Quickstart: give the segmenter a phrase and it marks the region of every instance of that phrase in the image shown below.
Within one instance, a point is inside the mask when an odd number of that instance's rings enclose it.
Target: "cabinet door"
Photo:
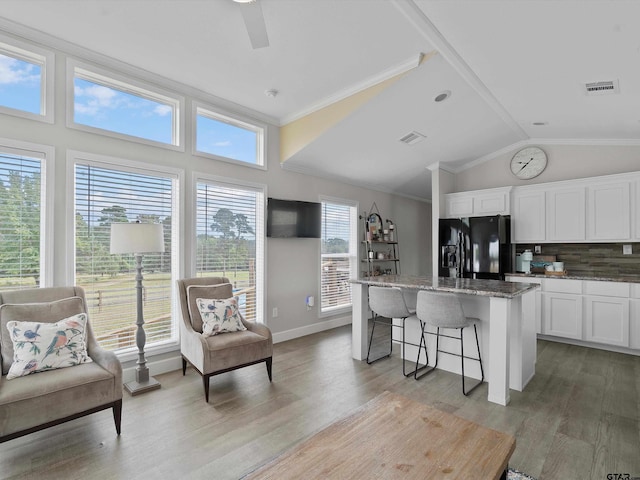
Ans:
[[[629,239],[631,234],[630,215],[630,186],[628,182],[622,182],[609,184],[595,185],[587,187],[587,240],[624,240]]]
[[[591,296],[585,296],[585,303],[586,312],[585,321],[585,340],[594,342],[629,347],[629,300],[624,298]]]
[[[473,200],[473,215],[478,216],[503,215],[509,215],[509,196],[508,192],[493,192],[489,194],[480,194],[475,196]]]
[[[582,296],[577,295],[553,293],[543,293],[544,311],[543,334],[576,339],[582,339],[582,328],[583,324],[582,313]]]
[[[629,330],[630,332],[629,345],[631,348],[640,349],[640,300],[636,299],[630,300],[630,326]]]
[[[547,191],[546,197],[547,229],[547,241],[576,241],[585,239],[585,190],[582,186],[573,188],[554,189]]]
[[[447,218],[456,218],[465,217],[473,215],[473,195],[445,195],[445,213]]]
[[[542,191],[530,192],[519,192],[515,192],[513,198],[513,214],[511,219],[513,227],[513,243],[538,242],[544,241],[546,237],[545,228],[546,215],[545,204],[545,193]]]

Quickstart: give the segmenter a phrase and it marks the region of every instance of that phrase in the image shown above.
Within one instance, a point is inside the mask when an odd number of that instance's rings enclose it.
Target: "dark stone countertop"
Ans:
[[[640,283],[640,276],[618,275],[620,276],[604,276],[582,275],[573,275],[569,274],[561,275],[550,275],[539,273],[533,273],[529,274],[523,273],[508,273],[506,276],[529,278],[540,278],[563,279],[585,280],[592,281],[622,282],[625,283]]]
[[[506,298],[511,299],[539,287],[540,285],[516,282],[508,282],[497,280],[485,280],[464,278],[430,277],[403,275],[383,275],[354,280],[350,282],[368,285],[398,287],[410,289],[427,290],[492,297]]]

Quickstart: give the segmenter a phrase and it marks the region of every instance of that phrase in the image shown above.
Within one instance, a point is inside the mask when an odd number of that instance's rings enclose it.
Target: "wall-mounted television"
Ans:
[[[268,198],[267,209],[267,237],[282,238],[321,238],[321,203]]]

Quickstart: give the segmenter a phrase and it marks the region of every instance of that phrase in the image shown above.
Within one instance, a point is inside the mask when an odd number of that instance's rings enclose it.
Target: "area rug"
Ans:
[[[535,478],[518,471],[511,468],[509,468],[507,474],[507,479],[510,480],[536,480]]]

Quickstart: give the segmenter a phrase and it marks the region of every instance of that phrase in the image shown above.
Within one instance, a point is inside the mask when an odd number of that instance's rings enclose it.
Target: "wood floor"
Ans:
[[[518,443],[509,465],[539,479],[607,479],[607,473],[626,473],[640,478],[640,357],[631,356],[539,340],[537,374],[524,392],[511,391],[511,403],[507,408],[486,402],[486,384],[477,389],[467,398],[461,394],[459,376],[438,370],[418,381],[402,377],[400,360],[396,355],[369,366],[350,357],[350,326],[341,328],[274,345],[273,383],[269,384],[264,364],[212,378],[210,404],[205,404],[201,378],[191,369],[184,378],[179,371],[158,376],[163,388],[137,397],[124,396],[122,434],[117,438],[110,410],[102,412],[0,445],[0,479],[236,479],[289,447],[340,418],[387,389],[495,429],[515,434]]]

